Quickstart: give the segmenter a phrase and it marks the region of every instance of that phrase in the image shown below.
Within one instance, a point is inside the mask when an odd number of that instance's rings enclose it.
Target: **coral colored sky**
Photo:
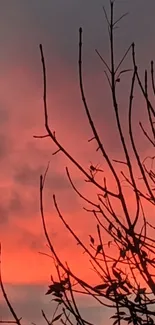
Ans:
[[[87,276],[87,268],[83,267],[86,263],[80,251],[78,256],[77,244],[72,241],[57,216],[51,198],[54,192],[57,196],[61,210],[82,239],[94,230],[94,222],[82,211],[82,203],[72,190],[65,173],[64,166],[70,167],[72,177],[79,189],[86,191],[87,187],[81,176],[62,154],[51,156],[56,148],[49,139],[39,140],[34,139],[33,135],[44,134],[42,95],[42,69],[40,60],[39,43],[43,44],[47,67],[48,95],[49,113],[51,128],[55,130],[58,137],[71,153],[87,168],[90,161],[103,163],[100,156],[94,157],[95,146],[87,142],[92,136],[83,108],[80,96],[77,71],[78,51],[78,28],[82,25],[84,33],[84,53],[83,57],[86,94],[90,104],[90,109],[110,154],[113,158],[118,159],[121,153],[110,104],[110,99],[103,67],[94,50],[96,47],[108,59],[107,33],[102,6],[109,3],[105,0],[45,0],[0,0],[0,166],[1,170],[0,201],[0,240],[2,244],[2,271],[7,290],[18,311],[27,320],[40,323],[40,309],[44,307],[48,309],[49,301],[44,295],[52,270],[51,260],[39,254],[38,251],[47,252],[46,243],[43,234],[39,211],[39,175],[44,172],[49,160],[51,161],[46,187],[46,204],[45,209],[49,225],[49,230],[51,237],[61,256],[68,260],[81,275]],[[130,13],[121,23],[116,35],[117,44],[116,49],[117,60],[134,40],[137,50],[137,55],[140,67],[148,68],[150,60],[155,57],[154,24],[155,0],[127,0],[125,1],[116,1],[116,14]],[[125,91],[128,85],[128,78],[124,78],[119,91],[122,117],[125,122],[126,117],[124,108],[125,100]],[[93,315],[97,315],[95,319],[98,323],[102,322],[103,316],[99,308],[94,305],[90,307]],[[81,300],[80,304],[85,315],[91,314],[86,303]],[[8,313],[2,299],[1,302],[2,318],[8,317]],[[136,105],[144,106],[139,93],[135,99]],[[142,153],[149,150],[139,142],[139,147]],[[93,196],[92,188],[88,195]],[[84,262],[79,263],[80,257]],[[131,62],[127,59],[127,66]]]

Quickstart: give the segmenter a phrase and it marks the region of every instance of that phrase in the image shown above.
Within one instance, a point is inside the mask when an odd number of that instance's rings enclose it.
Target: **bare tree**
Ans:
[[[116,64],[114,47],[115,29],[126,13],[115,20],[114,15],[115,0],[110,0],[110,18],[104,7],[103,9],[108,28],[110,48],[110,65],[106,61],[97,49],[96,52],[105,68],[105,75],[108,81],[115,118],[121,146],[123,150],[124,159],[111,159],[99,134],[98,129],[93,120],[84,91],[83,80],[82,53],[82,28],[79,29],[79,58],[78,62],[80,91],[84,109],[86,114],[92,135],[88,142],[94,141],[96,145],[96,151],[100,151],[103,161],[108,167],[115,182],[115,191],[109,187],[109,180],[100,166],[91,163],[88,172],[60,142],[54,130],[50,128],[48,115],[46,71],[45,59],[42,44],[40,48],[43,74],[43,102],[46,134],[41,136],[33,136],[38,139],[48,137],[57,145],[57,151],[52,155],[63,153],[83,175],[85,181],[92,183],[97,191],[93,201],[79,191],[73,181],[68,168],[66,166],[66,174],[73,189],[85,204],[84,209],[86,213],[90,213],[96,221],[96,232],[88,236],[88,245],[84,244],[66,221],[58,205],[56,198],[53,194],[53,201],[59,218],[76,241],[82,248],[90,261],[91,266],[98,277],[98,281],[95,286],[80,278],[73,272],[68,263],[64,263],[56,250],[48,233],[44,212],[44,202],[43,198],[45,183],[49,165],[44,174],[40,176],[40,207],[43,229],[57,273],[57,279],[52,278],[46,295],[53,294],[53,300],[56,304],[56,310],[51,320],[42,312],[45,321],[50,325],[59,320],[64,324],[74,324],[75,322],[79,325],[92,324],[84,318],[77,303],[77,294],[87,295],[96,301],[99,305],[110,309],[115,313],[112,314],[113,324],[136,324],[150,325],[155,324],[155,313],[154,309],[155,299],[155,286],[154,277],[155,259],[154,248],[155,240],[153,236],[155,228],[149,221],[149,205],[153,214],[155,202],[155,178],[153,149],[155,145],[155,131],[154,124],[155,110],[150,98],[155,95],[154,64],[152,60],[149,73],[145,71],[144,81],[140,78],[139,69],[136,61],[135,44],[132,43]],[[139,120],[139,136],[148,141],[148,145],[152,154],[148,157],[143,157],[138,149],[133,128],[133,109],[135,92],[137,85],[141,92],[146,106],[146,118],[149,122],[147,128],[141,121],[141,112],[138,106],[137,116]],[[119,102],[118,85],[127,72],[131,81],[128,99],[128,122],[127,126],[129,141],[126,136],[121,121]],[[16,323],[20,325],[20,321],[13,309],[5,292],[3,284],[0,278],[2,292]],[[131,209],[129,200],[124,189],[124,182],[129,187],[133,194],[134,200],[134,214]],[[122,68],[126,58],[131,55],[131,69]],[[103,242],[103,235],[107,233],[107,246]],[[121,217],[117,212],[116,205],[120,207]],[[148,91],[148,76],[152,82]],[[134,155],[134,164],[130,149],[132,147],[132,156]]]
[[[155,95],[154,64],[152,60],[149,73],[145,71],[144,83],[140,77],[135,52],[135,44],[132,43],[116,64],[114,43],[115,29],[126,13],[115,20],[114,15],[114,9],[115,1],[110,0],[110,17],[108,17],[106,10],[103,8],[108,28],[110,47],[110,65],[106,62],[101,54],[96,50],[105,68],[105,73],[110,89],[113,109],[120,141],[124,156],[123,160],[111,159],[98,132],[97,126],[94,122],[84,94],[82,60],[82,28],[79,29],[79,58],[78,62],[79,72],[79,84],[84,108],[92,134],[90,141],[96,142],[96,151],[100,151],[104,164],[106,163],[115,181],[115,192],[110,188],[108,178],[103,172],[101,168],[91,163],[88,173],[84,168],[60,142],[54,130],[50,128],[48,116],[46,74],[45,58],[41,44],[40,49],[43,72],[43,83],[44,89],[43,98],[46,135],[34,137],[39,138],[49,137],[57,146],[57,151],[52,155],[63,153],[77,168],[84,175],[84,180],[93,184],[96,189],[96,195],[92,201],[82,194],[75,185],[67,167],[66,172],[68,179],[74,191],[89,208],[84,207],[86,213],[91,213],[96,220],[96,234],[88,235],[90,245],[84,244],[66,221],[58,205],[55,195],[53,195],[53,200],[58,216],[77,242],[88,256],[92,267],[98,277],[98,283],[94,286],[80,278],[73,272],[67,263],[63,263],[53,245],[46,226],[44,213],[43,194],[48,167],[45,174],[40,176],[40,208],[44,232],[50,249],[57,272],[58,278],[52,279],[47,294],[52,294],[55,302],[58,304],[57,309],[62,311],[54,317],[54,321],[60,319],[63,324],[68,323],[72,324],[76,322],[81,325],[90,323],[82,317],[76,299],[78,293],[90,296],[102,305],[116,310],[112,317],[115,324],[150,324],[155,324],[155,312],[153,307],[155,302],[155,285],[154,276],[155,261],[153,232],[155,228],[149,221],[148,207],[150,206],[153,213],[155,202],[154,188],[155,180],[154,161],[155,131],[154,124],[155,110],[151,101],[149,93]],[[148,157],[142,157],[137,147],[133,129],[133,109],[136,83],[142,93],[146,108],[146,118],[149,122],[148,129],[141,121],[141,112],[138,106],[139,131],[140,137],[148,141],[148,145],[152,154]],[[127,73],[131,79],[128,103],[128,128],[129,144],[121,122],[119,106],[118,84],[122,79],[122,75]],[[125,193],[123,184],[128,185],[134,196],[134,215],[130,208],[130,203]],[[131,58],[131,69],[123,69],[122,65],[129,54]],[[103,236],[106,231],[108,238],[108,245],[103,245]],[[116,211],[116,203],[120,206],[122,213],[120,218]],[[148,91],[148,75],[151,81],[150,91]],[[130,145],[135,162],[131,157]],[[48,324],[52,323],[44,315]],[[151,165],[147,164],[150,159]],[[113,249],[115,245],[115,255]]]

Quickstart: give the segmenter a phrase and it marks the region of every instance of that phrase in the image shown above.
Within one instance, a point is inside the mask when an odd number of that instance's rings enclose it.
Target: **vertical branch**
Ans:
[[[151,61],[151,75],[152,87],[154,95],[155,95],[155,85],[154,72],[154,63],[155,62]]]
[[[49,126],[48,118],[47,99],[47,89],[46,72],[46,68],[43,50],[41,43],[40,46],[40,50],[42,66],[43,80],[43,94],[44,110],[45,128],[48,134],[48,135],[57,146],[60,152],[61,150],[64,154],[77,168],[87,179],[102,191],[105,192],[105,191],[104,187],[99,184],[93,177],[88,174],[85,170],[73,157],[60,143],[57,139],[54,131],[52,132]],[[118,194],[116,194],[106,189],[106,193],[113,196],[114,197],[118,197]],[[43,136],[41,136],[36,137],[39,138]]]
[[[110,13],[111,11],[110,28],[110,45],[111,65],[111,84],[113,104],[116,117],[116,120],[121,141],[124,151],[131,179],[135,190],[136,201],[137,203],[137,197],[136,192],[137,189],[133,173],[132,168],[132,166],[129,155],[126,145],[124,137],[121,126],[118,110],[118,106],[117,102],[116,93],[115,73],[115,69],[114,52],[114,3],[115,2],[111,1],[111,8]],[[124,197],[122,193],[122,190],[120,185],[120,193],[121,197],[120,197],[123,209],[129,226],[129,229],[132,231],[133,228],[128,211]]]
[[[154,202],[155,202],[155,198],[148,182],[147,178],[145,174],[144,169],[141,162],[138,152],[136,148],[136,146],[133,138],[130,133],[131,142],[134,153],[139,167],[141,173],[144,181],[144,185],[145,184],[147,189],[150,196],[150,199]],[[133,43],[132,50],[132,55],[134,64],[134,68],[136,75],[137,78],[137,66],[135,64],[135,47]],[[146,92],[144,98],[146,98],[148,104],[149,106],[149,102],[148,99],[146,95]],[[130,117],[131,115],[131,105],[130,107]]]
[[[145,71],[145,87],[146,99],[147,97],[146,101],[147,109],[148,113],[149,121],[153,136],[153,142],[155,146],[155,131],[153,123],[152,118],[150,107],[148,104],[148,84],[147,75],[147,71]]]
[[[94,136],[102,153],[104,158],[105,158],[110,169],[116,181],[119,192],[119,198],[122,204],[123,209],[130,229],[132,228],[132,226],[130,218],[125,201],[122,191],[121,184],[115,169],[114,168],[106,152],[105,151],[101,141],[99,137],[92,119],[90,114],[86,100],[84,94],[83,84],[82,71],[82,28],[80,28],[79,31],[79,78],[81,94],[84,105],[84,106],[88,120],[94,134]],[[112,61],[112,67],[111,71],[112,81],[112,91],[114,103],[114,107],[116,107],[117,107],[116,97],[115,96],[115,78],[114,69],[113,48],[113,28],[112,26],[111,33],[111,47],[112,55],[111,53]],[[121,131],[120,124],[118,118],[119,129],[121,133]],[[111,9],[113,12],[113,6],[111,3]],[[111,13],[112,16],[111,21],[113,18],[113,13]],[[124,142],[124,137],[123,139],[123,144]],[[116,108],[116,112],[117,110],[117,108]]]
[[[5,290],[2,279],[1,266],[1,244],[0,246],[0,285],[2,292],[4,298],[10,311],[12,315],[15,320],[15,322],[17,325],[21,325],[21,322],[20,322],[22,318],[18,318],[18,317],[11,303],[10,302],[10,301]]]

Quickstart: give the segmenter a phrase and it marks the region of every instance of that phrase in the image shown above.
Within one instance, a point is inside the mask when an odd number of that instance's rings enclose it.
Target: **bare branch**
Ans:
[[[4,298],[11,313],[14,319],[16,324],[19,325],[21,325],[21,322],[20,322],[22,318],[18,318],[18,317],[7,295],[4,287],[2,279],[1,266],[1,243],[0,246],[0,285],[2,292]]]

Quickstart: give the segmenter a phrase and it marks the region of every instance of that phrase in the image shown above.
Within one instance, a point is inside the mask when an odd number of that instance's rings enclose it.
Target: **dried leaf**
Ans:
[[[97,247],[95,257],[100,253],[102,249],[102,245],[100,243]]]
[[[114,319],[118,318],[118,315],[114,315],[110,317],[110,319]]]
[[[121,315],[126,315],[126,312],[122,311],[122,313],[120,310],[119,315],[123,316]]]
[[[120,240],[122,237],[121,231],[118,229],[117,230],[117,235]]]
[[[146,290],[146,288],[139,288],[138,291],[139,294],[144,294]]]
[[[126,254],[126,249],[120,249],[120,257],[125,258]]]
[[[57,298],[55,298],[51,300],[54,301],[60,304],[62,303],[62,300]]]
[[[62,298],[63,296],[64,295],[60,292],[54,292],[53,295],[59,298]]]
[[[127,279],[126,281],[126,285],[131,289],[133,289],[133,287],[129,281]]]
[[[115,325],[120,322],[118,321],[121,319],[117,318],[114,322],[113,325]]]
[[[108,229],[110,233],[111,229],[112,231],[113,225],[110,221]]]
[[[130,316],[126,316],[128,317],[123,318],[124,320],[129,321],[133,318]]]
[[[93,288],[96,290],[102,290],[108,287],[110,285],[108,284],[100,284],[102,285],[98,285]]]
[[[65,289],[62,282],[64,281],[60,282],[55,282],[51,285],[48,287],[51,289],[55,292],[64,292],[65,290]]]
[[[92,244],[93,246],[95,242],[95,241],[93,237],[90,235],[89,234],[90,240],[90,241]]]
[[[110,248],[110,246],[112,242],[113,241],[108,241],[108,248]]]
[[[122,290],[123,289],[127,294],[130,294],[130,292],[128,288],[122,284],[120,282],[120,286]]]
[[[53,324],[55,321],[59,320],[63,313],[62,313],[58,315],[53,319],[51,324]]]
[[[123,294],[118,294],[117,299],[117,301],[122,301],[125,297],[125,295]]]
[[[106,292],[106,296],[109,297],[110,294],[113,290],[111,287],[110,285]]]
[[[119,261],[115,261],[112,267],[112,269],[115,268],[118,262]]]
[[[48,295],[53,293],[53,289],[51,289],[49,288],[47,292],[46,291],[45,295]]]
[[[141,251],[144,258],[147,257],[147,253],[143,250]]]
[[[112,269],[114,275],[120,282],[122,279],[120,273],[119,273],[114,269]]]
[[[111,295],[109,294],[116,290],[117,286],[117,283],[116,282],[114,283],[110,286],[108,288],[106,292],[106,296],[107,296]]]
[[[69,281],[69,279],[67,278],[63,280],[61,280],[61,282],[62,286],[66,285]]]
[[[141,297],[140,297],[139,293],[138,293],[134,300],[136,302],[140,302],[141,301]]]

